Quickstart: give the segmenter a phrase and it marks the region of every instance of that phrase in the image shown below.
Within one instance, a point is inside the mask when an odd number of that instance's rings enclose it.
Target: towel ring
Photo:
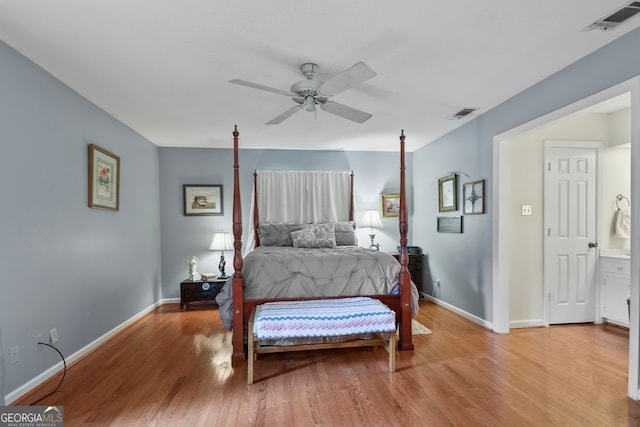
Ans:
[[[618,194],[616,197],[616,207],[617,207],[619,211],[621,208],[619,204],[620,201],[625,200],[626,200],[627,204],[627,208],[631,207],[630,206],[630,200],[626,197],[621,194]]]

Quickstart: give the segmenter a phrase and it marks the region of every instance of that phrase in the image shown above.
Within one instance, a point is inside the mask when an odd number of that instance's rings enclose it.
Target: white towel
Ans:
[[[630,212],[628,208],[620,208],[616,214],[615,227],[615,237],[627,239],[631,238],[630,237]]]

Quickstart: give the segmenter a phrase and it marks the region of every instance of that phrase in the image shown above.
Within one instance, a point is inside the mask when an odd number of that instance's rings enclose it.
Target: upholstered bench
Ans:
[[[253,384],[254,361],[257,354],[335,348],[360,347],[382,345],[389,354],[389,372],[395,372],[396,331],[395,313],[378,300],[366,297],[351,297],[347,298],[270,302],[258,306],[252,311],[248,326],[248,361],[247,384]]]

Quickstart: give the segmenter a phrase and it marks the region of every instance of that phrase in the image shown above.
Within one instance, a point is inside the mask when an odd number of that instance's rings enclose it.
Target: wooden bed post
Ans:
[[[400,195],[399,218],[400,246],[400,262],[401,266],[400,275],[400,300],[402,313],[398,346],[399,350],[408,351],[413,350],[411,322],[411,291],[410,274],[408,268],[407,236],[408,228],[408,219],[406,203],[405,158],[405,137],[403,129],[400,136]]]
[[[354,221],[355,216],[354,191],[354,174],[352,169],[350,177],[350,196],[349,217],[349,221]]]
[[[258,202],[257,179],[258,175],[257,170],[254,170],[253,179],[254,198],[253,202],[254,234],[255,247],[260,246],[259,227],[259,215]]]
[[[234,163],[233,167],[234,175],[233,212],[234,257],[233,266],[234,266],[233,289],[234,298],[243,295],[243,279],[242,272],[243,260],[241,252],[242,242],[242,221],[239,176],[238,140],[239,134],[236,124],[233,131],[234,143]],[[244,313],[242,304],[237,304],[233,306],[233,324],[232,335],[233,357],[238,357],[244,359]]]

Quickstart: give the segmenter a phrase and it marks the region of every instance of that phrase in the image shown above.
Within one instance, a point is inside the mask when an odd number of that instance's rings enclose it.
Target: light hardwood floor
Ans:
[[[255,385],[246,385],[246,361],[230,361],[230,337],[219,322],[217,309],[194,308],[180,313],[177,304],[164,305],[126,329],[100,348],[70,367],[61,389],[38,405],[64,405],[65,425],[286,426],[579,426],[622,426],[638,424],[638,404],[626,397],[628,334],[626,330],[611,326],[575,325],[513,330],[509,335],[498,335],[482,328],[433,303],[422,301],[418,321],[434,331],[431,335],[414,336],[415,352],[398,352],[397,373],[388,373],[386,352],[382,349],[346,349],[264,355],[255,364]],[[56,377],[13,404],[27,404],[50,391],[59,379]]]

